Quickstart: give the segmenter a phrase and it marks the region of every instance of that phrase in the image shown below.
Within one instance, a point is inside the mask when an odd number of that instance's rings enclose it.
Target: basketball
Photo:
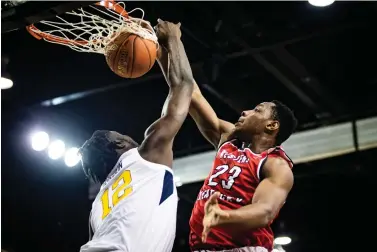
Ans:
[[[111,41],[105,48],[105,53],[106,61],[111,70],[118,75],[125,78],[136,78],[140,77],[146,73],[152,68],[154,64],[156,59],[157,49],[157,45],[153,41],[145,39],[137,35],[130,33],[126,32],[122,32]]]

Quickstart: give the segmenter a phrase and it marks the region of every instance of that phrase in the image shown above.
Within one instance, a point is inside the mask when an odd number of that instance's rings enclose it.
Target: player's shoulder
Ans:
[[[270,155],[266,160],[265,164],[263,166],[263,170],[262,170],[264,178],[265,177],[277,177],[284,178],[284,180],[291,180],[292,177],[293,179],[292,166],[293,165],[290,160],[289,158],[289,161],[286,157],[279,155]]]
[[[287,165],[292,169],[294,164],[292,160],[287,154],[284,149],[280,146],[276,146],[276,147],[271,148],[262,153],[263,157],[268,157],[269,163],[273,163],[275,165],[283,165],[283,166]]]
[[[262,177],[272,179],[276,185],[280,186],[289,190],[291,190],[292,187],[294,182],[294,176],[291,169],[288,164],[283,158],[279,157],[273,157],[275,158],[271,158],[267,159],[262,171]]]
[[[274,169],[279,167],[280,168],[286,168],[290,169],[290,166],[286,159],[280,156],[270,156],[266,161],[264,166],[266,167],[264,168],[269,168]]]

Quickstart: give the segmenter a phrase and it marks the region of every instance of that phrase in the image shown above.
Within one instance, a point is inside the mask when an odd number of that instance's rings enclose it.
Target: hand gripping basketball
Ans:
[[[160,19],[157,20],[158,24],[153,28],[155,28],[156,34],[160,42],[161,41],[162,42],[167,40],[167,39],[171,37],[175,37],[179,39],[181,38],[181,31],[180,29],[181,23],[179,23],[175,24],[167,21],[164,21]]]

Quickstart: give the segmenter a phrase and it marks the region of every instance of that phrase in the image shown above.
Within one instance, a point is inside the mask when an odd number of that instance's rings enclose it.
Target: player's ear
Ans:
[[[126,141],[119,139],[117,139],[114,143],[117,149],[122,149],[126,147]]]
[[[269,131],[274,131],[279,129],[280,125],[280,123],[276,120],[272,120],[266,125],[266,129]]]

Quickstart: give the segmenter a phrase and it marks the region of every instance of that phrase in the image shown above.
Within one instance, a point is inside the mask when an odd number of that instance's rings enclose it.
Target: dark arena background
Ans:
[[[325,7],[316,7],[305,1],[298,2],[137,2],[126,2],[127,11],[140,6],[145,12],[145,18],[155,25],[157,18],[182,23],[182,37],[195,77],[203,92],[220,117],[236,122],[242,110],[252,108],[260,102],[278,99],[293,108],[299,121],[297,132],[284,146],[294,162],[295,185],[273,226],[276,237],[290,237],[292,242],[282,246],[276,245],[275,251],[300,252],[355,251],[376,251],[376,237],[377,101],[377,66],[377,4],[373,2],[337,2]],[[49,151],[34,151],[43,140],[32,146],[31,134],[40,130],[48,133],[51,141],[61,139],[67,149],[80,146],[96,129],[109,129],[128,134],[140,142],[147,127],[159,116],[168,88],[157,64],[145,76],[135,79],[122,79],[110,71],[103,55],[75,52],[66,47],[35,39],[26,31],[25,26],[86,5],[91,2],[57,2],[1,1],[1,39],[2,77],[13,80],[13,87],[1,91],[1,146],[1,186],[2,192],[1,247],[4,251],[75,252],[88,240],[88,218],[96,187],[88,183],[79,163],[70,163],[51,146]],[[201,135],[189,116],[174,143],[175,159],[174,166],[179,197],[177,233],[174,251],[188,251],[188,222],[197,193],[210,169],[214,151]]]

